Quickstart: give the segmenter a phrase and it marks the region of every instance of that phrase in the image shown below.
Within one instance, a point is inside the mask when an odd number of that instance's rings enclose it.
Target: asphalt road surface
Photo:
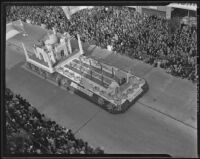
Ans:
[[[63,126],[70,128],[76,133],[76,136],[84,139],[94,146],[100,146],[104,148],[105,152],[110,153],[148,153],[169,154],[174,156],[193,157],[197,157],[197,130],[154,110],[146,106],[142,103],[144,99],[142,98],[124,114],[114,115],[108,113],[87,100],[63,90],[56,86],[44,80],[22,68],[24,58],[22,52],[10,46],[6,50],[6,83],[7,87],[12,89],[14,92],[19,93],[25,98],[34,106],[43,113]]]
[[[161,69],[155,68],[136,60],[128,60],[124,57],[119,57],[126,63],[130,62],[128,65],[132,66],[136,75],[146,79],[150,87],[149,91],[132,106],[126,113],[118,115],[112,115],[83,98],[68,92],[25,70],[22,66],[25,60],[23,51],[12,45],[7,45],[6,52],[6,86],[17,93],[19,93],[40,111],[63,126],[70,128],[76,133],[76,136],[84,139],[94,146],[99,146],[103,147],[106,153],[121,153],[164,154],[169,154],[176,157],[197,157],[197,131],[196,127],[197,111],[197,98],[196,85],[192,84],[191,82],[173,77],[167,74]],[[98,48],[88,48],[97,53]],[[104,58],[109,58],[109,55],[105,55]]]

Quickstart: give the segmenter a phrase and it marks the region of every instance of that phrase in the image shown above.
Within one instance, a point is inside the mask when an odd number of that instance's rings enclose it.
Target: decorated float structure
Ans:
[[[72,37],[67,33],[62,35],[56,32],[55,28],[53,31],[48,31],[46,35],[35,44],[32,46],[34,51],[30,55],[23,42],[22,44],[26,58],[26,68],[37,73],[46,79],[51,80],[58,84],[60,86],[70,91],[88,99],[106,110],[111,113],[118,113],[125,112],[147,89],[147,84],[145,80],[141,78],[136,76],[130,71],[127,72],[125,71],[110,65],[101,60],[96,59],[89,56],[83,50],[79,34],[77,34],[78,45],[78,49],[73,50],[71,46],[71,41]]]

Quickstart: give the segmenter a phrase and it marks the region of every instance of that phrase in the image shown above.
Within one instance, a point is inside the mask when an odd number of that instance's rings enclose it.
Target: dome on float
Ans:
[[[55,34],[51,34],[49,37],[50,42],[53,44],[57,43],[58,39],[56,35]]]
[[[45,41],[45,44],[52,44],[50,45],[57,43],[58,41],[58,39],[56,35],[55,34],[51,34],[50,36],[49,34],[49,39]]]

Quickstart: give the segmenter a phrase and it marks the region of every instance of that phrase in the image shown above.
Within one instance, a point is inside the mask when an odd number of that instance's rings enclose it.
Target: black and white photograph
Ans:
[[[5,156],[27,156],[54,155],[71,156],[75,155],[82,156],[95,156],[136,154],[150,156],[154,154],[183,158],[198,158],[198,86],[198,68],[197,61],[198,57],[197,48],[197,12],[198,6],[197,1],[152,3],[143,4],[125,3],[100,3],[68,5],[64,4],[32,3],[10,3],[4,5],[4,11],[5,45],[4,52],[5,74],[5,88],[3,98],[4,140],[3,144]]]

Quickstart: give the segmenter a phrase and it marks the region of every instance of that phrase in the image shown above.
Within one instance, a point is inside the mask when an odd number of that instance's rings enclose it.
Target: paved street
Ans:
[[[102,146],[107,153],[161,153],[170,154],[175,156],[192,157],[197,157],[197,131],[195,128],[196,116],[196,107],[195,86],[183,80],[177,79],[160,72],[163,72],[158,69],[154,69],[138,61],[134,63],[136,74],[146,78],[150,86],[150,90],[134,105],[124,114],[116,115],[110,114],[86,100],[76,95],[71,94],[48,82],[34,75],[22,68],[24,58],[20,51],[9,46],[6,53],[6,86],[15,92],[19,93],[25,98],[34,106],[42,112],[63,126],[70,128],[75,132],[77,137],[80,137],[87,141],[94,146]],[[170,117],[172,115],[177,116],[177,119]],[[184,119],[183,122],[179,119]],[[161,110],[162,112],[156,111]]]
[[[154,67],[137,60],[132,60],[124,56],[118,55],[120,62],[117,62],[116,65],[127,66],[131,68],[136,76],[144,78],[147,82],[149,86],[149,90],[143,97],[139,99],[139,102],[157,111],[167,115],[172,118],[184,123],[194,128],[197,128],[197,85],[189,81],[183,79],[177,78],[166,73],[163,69]],[[113,62],[113,57],[109,54],[105,55],[105,53],[102,59]],[[92,50],[92,56],[98,56],[95,52],[98,52],[98,48],[93,47],[89,47],[88,50]]]

